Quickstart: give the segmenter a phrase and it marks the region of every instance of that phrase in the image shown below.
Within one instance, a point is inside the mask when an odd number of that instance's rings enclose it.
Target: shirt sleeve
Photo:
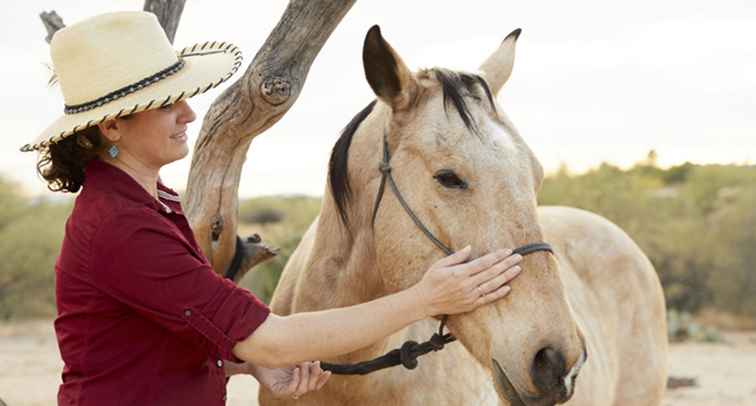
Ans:
[[[100,226],[92,244],[91,271],[93,282],[106,293],[132,308],[140,314],[178,335],[200,334],[216,347],[222,358],[239,362],[232,352],[233,346],[253,333],[264,321],[270,313],[269,308],[247,290],[216,274],[202,254],[196,251],[172,222],[149,208],[127,209]]]

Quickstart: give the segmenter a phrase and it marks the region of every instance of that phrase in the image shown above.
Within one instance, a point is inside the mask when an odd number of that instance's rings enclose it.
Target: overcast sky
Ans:
[[[370,25],[380,24],[384,35],[411,68],[439,66],[473,71],[511,30],[522,27],[513,76],[498,97],[503,107],[548,171],[564,163],[577,172],[607,161],[625,167],[643,158],[650,149],[657,149],[660,165],[667,166],[689,161],[697,163],[755,163],[756,151],[756,0],[637,0],[633,2],[589,0],[557,1],[360,1],[350,10],[315,60],[299,100],[283,119],[253,141],[242,175],[240,197],[298,193],[322,196],[330,150],[342,126],[373,97],[361,66],[361,46]],[[35,174],[36,154],[18,152],[18,148],[35,137],[63,111],[59,87],[47,89],[49,50],[38,12],[54,8],[68,24],[101,12],[141,9],[143,1],[24,1],[5,2],[0,27],[0,74],[4,81],[0,103],[0,174],[20,182],[28,194],[49,194]],[[286,1],[188,0],[175,41],[176,49],[209,39],[236,42],[244,53],[246,67],[284,11]],[[175,189],[184,190],[190,162],[189,157],[163,168],[162,180]],[[220,91],[216,90],[188,101],[201,117],[189,127],[190,142],[193,146],[207,108]]]

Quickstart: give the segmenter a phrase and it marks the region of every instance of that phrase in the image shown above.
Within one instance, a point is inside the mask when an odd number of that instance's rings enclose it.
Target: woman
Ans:
[[[506,283],[518,274],[520,257],[502,249],[468,262],[470,246],[433,264],[419,283],[402,292],[350,307],[277,317],[251,293],[216,275],[197,245],[176,194],[160,182],[159,171],[165,165],[187,156],[186,129],[197,117],[184,99],[201,93],[229,78],[241,64],[237,49],[229,44],[195,46],[176,54],[152,13],[122,12],[97,16],[58,31],[51,41],[51,54],[66,105],[65,115],[53,123],[34,143],[23,146],[22,151],[40,150],[38,170],[53,191],[80,192],[66,226],[65,238],[56,264],[57,338],[65,365],[58,397],[59,405],[224,405],[226,377],[235,374],[250,374],[278,395],[297,397],[323,386],[329,377],[316,360],[354,351],[421,319],[436,315],[462,313],[503,297],[510,290]]]

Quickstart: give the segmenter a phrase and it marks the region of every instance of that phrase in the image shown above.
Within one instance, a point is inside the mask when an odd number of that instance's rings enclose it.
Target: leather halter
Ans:
[[[348,375],[357,374],[361,375],[401,364],[408,369],[415,369],[418,364],[417,357],[431,352],[443,349],[446,344],[457,340],[451,333],[444,333],[444,328],[449,315],[442,315],[438,332],[433,334],[429,340],[423,343],[418,343],[414,341],[407,341],[402,346],[372,360],[360,362],[355,364],[334,364],[322,362],[320,367],[335,374]],[[383,141],[383,156],[379,166],[382,177],[372,214],[371,224],[373,227],[381,199],[385,190],[385,184],[388,182],[395,196],[414,223],[426,236],[432,242],[447,256],[455,253],[452,249],[440,241],[423,223],[413,212],[400,192],[393,178],[390,163],[390,155],[386,132],[384,132]],[[517,254],[525,256],[539,251],[553,253],[552,247],[545,242],[527,244],[514,249],[512,254]]]

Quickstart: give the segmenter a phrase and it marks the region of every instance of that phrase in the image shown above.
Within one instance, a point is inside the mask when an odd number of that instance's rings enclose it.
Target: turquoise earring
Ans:
[[[119,152],[119,150],[115,144],[114,144],[108,149],[108,153],[111,158],[115,159],[117,156]]]

